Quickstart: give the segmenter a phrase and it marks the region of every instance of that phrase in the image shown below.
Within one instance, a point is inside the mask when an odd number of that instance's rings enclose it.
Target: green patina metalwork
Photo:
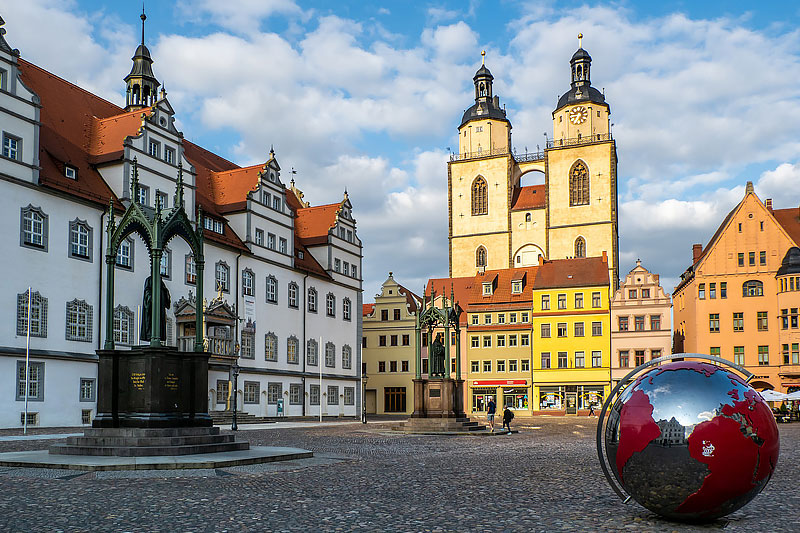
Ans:
[[[415,334],[416,338],[416,378],[420,380],[422,376],[421,339],[421,331],[425,328],[428,332],[428,347],[434,346],[433,331],[437,328],[444,327],[445,373],[439,377],[449,376],[451,366],[450,345],[450,328],[452,327],[456,334],[456,364],[455,379],[460,380],[461,369],[460,364],[460,330],[459,321],[463,310],[455,300],[453,291],[451,287],[450,306],[447,305],[447,296],[442,295],[441,307],[435,307],[434,302],[436,296],[435,291],[431,290],[430,299],[430,305],[428,305],[428,296],[423,290],[422,310],[417,313]],[[429,371],[430,373],[430,352],[432,348],[429,348]],[[433,377],[433,373],[428,375]]]
[[[142,238],[149,253],[152,281],[150,345],[156,347],[161,346],[160,334],[161,284],[160,264],[164,248],[173,237],[180,236],[188,243],[194,257],[196,269],[197,303],[195,307],[196,323],[195,352],[203,352],[203,310],[202,306],[204,261],[203,250],[203,218],[202,209],[198,210],[197,225],[193,225],[185,211],[182,164],[179,164],[173,208],[166,212],[162,211],[160,202],[156,201],[155,209],[139,204],[137,195],[139,187],[137,158],[135,156],[132,163],[132,176],[130,193],[131,201],[119,222],[116,223],[113,206],[113,200],[109,201],[108,222],[106,229],[108,246],[106,251],[107,279],[108,285],[106,303],[106,337],[104,349],[114,350],[113,321],[114,291],[114,277],[117,254],[122,243],[129,235],[136,233]],[[156,191],[156,200],[160,191]]]

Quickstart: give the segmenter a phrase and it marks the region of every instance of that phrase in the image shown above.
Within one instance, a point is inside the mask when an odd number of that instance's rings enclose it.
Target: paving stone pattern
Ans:
[[[800,532],[800,491],[796,490],[800,461],[800,423],[781,425],[781,457],[775,474],[765,491],[749,505],[725,519],[700,527],[664,521],[634,503],[624,505],[606,484],[596,460],[594,420],[541,417],[534,420],[517,420],[518,434],[498,437],[457,436],[445,437],[391,434],[388,424],[340,424],[309,428],[244,431],[239,433],[254,445],[297,446],[315,451],[314,459],[212,470],[77,473],[73,471],[14,468],[0,468],[0,531],[150,531],[154,532],[259,531],[654,531],[677,532],[715,530],[757,532]],[[0,451],[40,449],[52,441],[0,442]]]

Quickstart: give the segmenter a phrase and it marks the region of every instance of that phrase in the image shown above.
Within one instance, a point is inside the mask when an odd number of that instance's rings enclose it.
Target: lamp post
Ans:
[[[233,378],[234,389],[233,394],[233,416],[231,430],[234,431],[238,430],[237,420],[238,394],[238,377],[240,370],[238,363],[238,343],[237,345],[237,360],[235,360],[231,369],[232,370]]]
[[[368,377],[366,373],[362,373],[363,392],[362,397],[362,423],[367,425],[367,418],[366,397],[366,388]]]

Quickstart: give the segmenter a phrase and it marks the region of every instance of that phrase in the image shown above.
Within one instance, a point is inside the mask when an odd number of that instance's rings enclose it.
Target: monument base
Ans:
[[[429,379],[414,379],[414,412],[407,421],[392,428],[397,431],[416,433],[453,433],[479,431],[485,430],[485,426],[472,421],[464,414],[463,395],[464,380],[455,380],[451,378],[431,378]]]
[[[49,447],[49,454],[64,455],[134,457],[173,456],[240,451],[249,449],[249,443],[245,441],[236,441],[234,434],[221,434],[219,427],[183,427],[158,429],[150,428],[97,428],[85,429],[83,437],[68,437],[65,442]]]
[[[149,428],[212,427],[212,420],[208,413],[207,391],[208,387],[208,354],[203,352],[180,352],[174,347],[157,347],[143,346],[125,350],[98,350],[98,413],[93,422],[93,428]]]

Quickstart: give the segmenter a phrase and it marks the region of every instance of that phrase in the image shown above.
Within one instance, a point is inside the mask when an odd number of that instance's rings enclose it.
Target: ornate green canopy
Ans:
[[[152,282],[150,346],[161,346],[161,325],[159,320],[161,305],[161,273],[160,266],[164,247],[174,236],[180,236],[186,241],[192,252],[196,267],[196,282],[198,294],[198,301],[202,303],[204,258],[203,253],[203,219],[202,210],[198,211],[196,228],[191,222],[185,211],[182,164],[179,164],[175,195],[172,209],[163,212],[161,202],[157,201],[155,208],[141,205],[138,201],[139,182],[137,157],[133,157],[130,201],[118,224],[114,219],[113,200],[109,202],[108,223],[106,230],[108,244],[106,254],[108,288],[106,302],[106,337],[104,349],[114,350],[113,319],[114,293],[114,270],[118,252],[122,242],[131,234],[136,233],[142,238],[150,256]],[[203,352],[202,305],[198,305],[196,316],[196,334],[194,351]]]

